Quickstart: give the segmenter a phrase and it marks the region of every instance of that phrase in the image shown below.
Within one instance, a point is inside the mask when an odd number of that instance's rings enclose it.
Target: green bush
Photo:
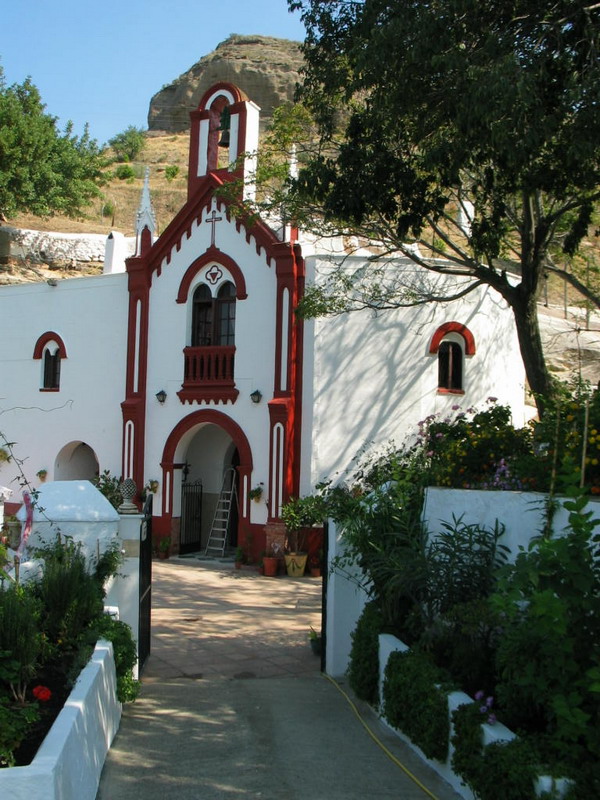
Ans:
[[[101,493],[108,499],[112,506],[117,510],[123,501],[120,489],[121,483],[121,479],[112,475],[109,470],[104,470],[101,474],[96,477],[92,482]]]
[[[419,424],[419,446],[425,450],[429,460],[428,481],[430,485],[464,488],[498,490],[517,489],[539,489],[541,476],[534,457],[532,432],[529,428],[515,429],[511,423],[511,412],[508,407],[496,405],[492,400],[486,410],[477,412],[473,409],[464,412],[456,405],[454,417],[448,416],[442,419],[432,415]]]
[[[555,398],[547,407],[543,419],[521,429],[512,426],[510,408],[497,405],[491,397],[488,409],[482,410],[453,408],[454,414],[441,418],[434,414],[420,422],[416,448],[429,459],[427,481],[429,485],[492,490],[528,490],[545,491],[561,485],[557,478],[570,464],[580,477],[582,460],[585,472],[583,483],[592,494],[600,494],[600,391],[581,382],[570,385],[563,385]]]
[[[4,687],[4,694],[9,693],[17,702],[24,703],[28,683],[35,675],[43,651],[43,640],[39,625],[41,604],[28,589],[13,584],[0,589],[0,687]]]
[[[480,710],[480,702],[463,704],[452,712],[453,733],[451,742],[453,746],[452,765],[453,770],[469,785],[476,781],[483,749],[483,733],[481,725],[484,719]]]
[[[142,151],[145,145],[145,138],[143,130],[134,126],[129,127],[109,140],[109,144],[115,153],[118,161],[134,161]]]
[[[38,721],[39,715],[37,708],[34,704],[10,704],[7,698],[0,696],[0,768],[15,766],[14,752],[26,735],[31,725]]]
[[[375,602],[370,602],[365,607],[351,636],[352,641],[348,674],[349,682],[352,689],[359,698],[374,705],[379,702],[379,642],[378,637],[381,630],[382,618]]]
[[[170,182],[176,178],[180,171],[179,166],[175,165],[170,165],[165,168],[165,175],[166,179]]]
[[[136,699],[139,692],[139,682],[133,679],[133,670],[137,660],[136,646],[132,634],[131,628],[125,622],[115,619],[108,614],[104,614],[93,624],[93,634],[92,638],[94,642],[101,638],[112,642],[113,647],[117,680],[117,697],[122,702],[130,702]]]
[[[79,545],[70,540],[63,542],[58,538],[54,543],[38,551],[38,555],[44,558],[44,569],[40,579],[32,587],[42,606],[41,629],[52,644],[75,647],[78,638],[91,621],[103,614],[103,588],[99,581],[88,570],[85,557]]]
[[[445,761],[448,756],[449,732],[450,728],[447,698],[447,692],[440,688],[445,678],[425,655],[416,651],[391,653],[386,666],[383,690],[384,714],[389,723],[404,732],[423,752],[429,758]]]
[[[600,759],[600,743],[595,732],[600,715],[600,576],[596,524],[585,509],[586,498],[581,495],[564,505],[569,512],[570,529],[567,535],[554,538],[541,536],[534,541],[528,551],[520,552],[514,564],[505,566],[493,603],[504,620],[497,653],[498,684],[497,695],[509,727],[543,736],[546,758],[577,764],[589,757]]]
[[[480,800],[535,800],[535,780],[538,774],[539,757],[531,743],[518,739],[507,742],[499,742],[484,746],[481,724],[487,718],[481,714],[480,702],[460,706],[452,715],[454,730],[452,741],[454,749],[452,760],[452,766],[455,772],[460,775]]]
[[[530,742],[522,739],[515,739],[508,742],[496,742],[484,747],[480,768],[472,786],[480,800],[536,800],[535,781],[538,774],[539,764],[538,757]]]
[[[135,172],[132,166],[128,164],[120,164],[115,171],[115,176],[120,180],[132,180],[135,176]]]

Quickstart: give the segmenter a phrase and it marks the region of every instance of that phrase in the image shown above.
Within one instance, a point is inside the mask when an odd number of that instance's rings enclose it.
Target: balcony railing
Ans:
[[[184,347],[184,377],[182,389],[177,393],[182,402],[189,402],[205,400],[219,402],[235,401],[238,392],[235,388],[234,379],[235,346],[205,346],[201,347]]]

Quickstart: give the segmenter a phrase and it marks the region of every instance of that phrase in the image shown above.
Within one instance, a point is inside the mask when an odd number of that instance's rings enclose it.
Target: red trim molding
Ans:
[[[455,321],[451,321],[440,326],[435,333],[432,338],[429,349],[429,353],[433,355],[437,354],[442,340],[450,333],[456,333],[463,337],[465,345],[465,355],[470,356],[474,355],[476,351],[475,340],[473,335],[469,329],[464,325]]]
[[[216,263],[226,268],[230,273],[234,281],[236,289],[236,299],[242,300],[247,298],[247,292],[245,279],[241,270],[235,261],[229,256],[221,252],[217,247],[211,246],[204,254],[194,261],[186,271],[181,281],[176,300],[177,303],[186,303],[188,299],[190,288],[197,274],[206,266],[211,263]]]
[[[33,355],[33,359],[41,359],[46,345],[52,341],[56,342],[58,348],[58,352],[61,359],[67,358],[66,348],[62,339],[59,335],[52,331],[48,331],[41,335],[38,339],[35,345]]]
[[[177,423],[167,438],[163,451],[161,466],[163,473],[163,487],[169,486],[169,496],[163,495],[162,521],[159,526],[161,530],[170,530],[170,521],[172,517],[173,501],[173,473],[175,468],[180,465],[175,459],[176,450],[182,438],[194,428],[204,424],[212,424],[221,428],[230,436],[238,451],[240,462],[237,468],[240,476],[241,486],[246,478],[248,486],[253,468],[253,461],[251,448],[248,440],[242,428],[228,416],[221,411],[210,409],[201,409],[188,415]],[[247,533],[250,529],[249,508],[249,503],[244,504],[240,503],[240,516],[238,532],[244,542]]]

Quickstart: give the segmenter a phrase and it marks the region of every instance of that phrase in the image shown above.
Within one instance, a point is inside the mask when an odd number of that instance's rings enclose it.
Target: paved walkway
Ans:
[[[361,800],[368,798],[403,800],[456,800],[457,795],[381,725],[369,708],[358,703],[358,711],[381,742],[419,779],[421,787],[406,775],[380,748],[337,687],[320,673],[320,660],[309,649],[308,630],[320,627],[321,580],[317,579],[264,578],[248,567],[236,572],[231,564],[174,560],[154,563],[152,653],[145,668],[140,698],[125,708],[120,729],[105,764],[97,800],[300,800]]]

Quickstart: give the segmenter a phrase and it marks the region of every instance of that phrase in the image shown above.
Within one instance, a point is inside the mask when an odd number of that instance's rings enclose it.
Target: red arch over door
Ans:
[[[163,472],[163,487],[168,488],[163,494],[163,500],[162,519],[158,520],[157,533],[170,534],[173,504],[173,475],[175,467],[174,460],[176,449],[182,437],[193,428],[201,424],[215,424],[229,434],[239,453],[240,463],[238,467],[241,487],[248,487],[253,466],[252,452],[247,438],[240,426],[224,413],[213,409],[200,409],[190,414],[178,422],[169,435],[165,443],[161,465]],[[243,542],[250,525],[249,519],[250,513],[250,499],[241,488],[239,530]]]
[[[240,426],[224,413],[213,409],[201,409],[190,414],[178,422],[167,439],[163,452],[163,464],[173,463],[176,448],[183,435],[198,424],[214,424],[226,431],[231,437],[239,451],[240,459],[240,465],[252,469],[252,458],[251,449],[246,436]]]

